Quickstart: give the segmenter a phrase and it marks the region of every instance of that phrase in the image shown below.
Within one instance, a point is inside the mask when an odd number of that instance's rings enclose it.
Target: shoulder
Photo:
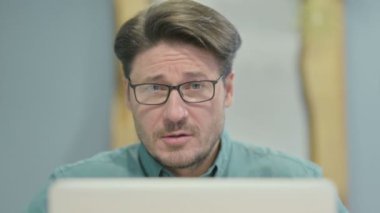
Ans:
[[[235,159],[244,165],[245,165],[246,169],[247,175],[262,177],[319,177],[323,175],[319,166],[307,160],[292,156],[279,151],[274,150],[269,148],[233,141],[232,144],[232,154],[231,162]]]
[[[130,146],[110,151],[100,153],[90,158],[56,168],[49,178],[49,183],[44,188],[32,201],[29,205],[28,212],[31,213],[39,213],[46,212],[47,197],[48,189],[55,180],[60,178],[93,177],[127,177],[142,176],[143,173],[139,165],[138,154],[139,144],[135,144]]]
[[[51,176],[53,179],[65,177],[116,177],[129,176],[140,175],[140,169],[138,159],[138,152],[139,144],[135,144],[126,147],[110,151],[103,152],[95,155],[92,157],[73,163],[62,166],[55,169]]]

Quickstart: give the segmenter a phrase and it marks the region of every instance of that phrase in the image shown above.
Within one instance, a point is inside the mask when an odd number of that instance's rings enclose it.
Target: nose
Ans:
[[[172,90],[169,96],[167,101],[164,106],[164,119],[172,123],[179,123],[187,119],[188,113],[186,106],[186,104],[182,99],[180,95],[178,90]]]

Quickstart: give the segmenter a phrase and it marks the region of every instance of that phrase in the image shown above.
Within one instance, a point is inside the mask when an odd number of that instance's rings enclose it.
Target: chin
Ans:
[[[165,166],[172,168],[179,168],[177,169],[184,168],[188,168],[198,164],[204,160],[207,156],[207,154],[201,155],[203,154],[198,151],[198,152],[194,150],[188,151],[190,150],[185,150],[181,151],[177,151],[162,153],[158,157],[159,162]]]

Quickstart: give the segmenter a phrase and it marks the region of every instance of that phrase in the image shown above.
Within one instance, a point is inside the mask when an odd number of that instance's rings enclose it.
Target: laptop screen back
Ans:
[[[164,178],[158,179],[150,178],[136,179],[63,179],[54,183],[49,192],[49,213],[56,213],[163,213],[244,213],[248,212],[271,213],[287,212],[292,213],[336,213],[336,192],[332,183],[322,179],[315,180],[295,179],[227,179],[195,178],[191,179],[181,178]]]

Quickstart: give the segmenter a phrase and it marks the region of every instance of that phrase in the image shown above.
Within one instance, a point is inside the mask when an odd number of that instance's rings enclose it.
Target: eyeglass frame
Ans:
[[[161,105],[165,104],[168,100],[170,96],[172,91],[175,90],[177,91],[181,98],[185,103],[200,103],[212,100],[214,98],[215,94],[215,86],[224,75],[224,73],[223,73],[215,80],[206,80],[194,81],[190,81],[175,85],[171,85],[156,83],[148,83],[132,84],[130,77],[127,77],[128,81],[128,86],[132,88],[133,89],[136,102],[143,105]],[[208,82],[212,83],[213,88],[213,92],[211,97],[208,99],[202,101],[194,102],[188,101],[184,98],[182,93],[180,89],[180,87],[186,84],[192,83],[193,82]],[[165,86],[170,89],[167,91],[167,96],[163,102],[155,104],[148,104],[140,102],[137,97],[136,92],[136,87],[140,86],[141,85],[152,85]]]

